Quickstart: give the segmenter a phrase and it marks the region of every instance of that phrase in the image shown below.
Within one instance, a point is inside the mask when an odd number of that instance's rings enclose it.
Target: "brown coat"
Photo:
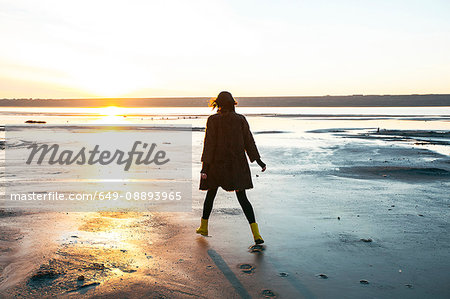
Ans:
[[[259,154],[247,121],[243,115],[231,112],[213,114],[208,118],[206,128],[203,151],[201,159],[203,163],[208,165],[207,172],[207,179],[200,179],[200,190],[207,190],[212,188],[221,187],[227,191],[241,190],[253,188],[249,165],[245,154],[246,152],[251,162],[260,158]]]

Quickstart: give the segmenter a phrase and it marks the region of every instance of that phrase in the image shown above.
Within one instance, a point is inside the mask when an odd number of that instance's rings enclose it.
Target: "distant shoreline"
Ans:
[[[450,106],[450,94],[437,94],[415,95],[362,95],[340,96],[282,96],[260,97],[242,97],[236,98],[239,106],[244,107],[407,107]],[[171,98],[101,98],[79,99],[0,99],[0,107],[100,107],[109,106],[132,107],[206,107],[210,99],[207,97],[173,97]]]

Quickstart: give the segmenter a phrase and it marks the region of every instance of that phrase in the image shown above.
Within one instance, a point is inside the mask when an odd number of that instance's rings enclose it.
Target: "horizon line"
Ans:
[[[105,100],[124,99],[128,99],[132,100],[137,99],[210,99],[216,96],[158,96],[156,97],[81,97],[59,98],[34,98],[30,97],[12,98],[0,98],[0,101],[5,100]],[[450,93],[414,93],[410,94],[351,94],[343,95],[345,94],[337,95],[283,95],[243,96],[232,96],[238,98],[310,98],[319,97],[357,97],[380,96],[450,96]]]

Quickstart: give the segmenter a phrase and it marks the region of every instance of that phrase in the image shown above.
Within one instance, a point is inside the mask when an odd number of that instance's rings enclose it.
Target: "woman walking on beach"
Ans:
[[[208,221],[213,205],[214,199],[217,193],[218,187],[222,187],[225,191],[234,191],[248,221],[256,244],[262,244],[264,241],[259,233],[258,226],[255,220],[254,212],[251,204],[248,200],[244,190],[253,188],[250,170],[245,154],[246,152],[251,162],[256,161],[264,172],[267,166],[262,162],[247,121],[244,116],[235,112],[236,103],[230,92],[222,91],[216,99],[211,101],[210,106],[217,109],[217,113],[209,117],[207,121],[202,158],[201,156],[202,165],[200,185],[200,190],[207,190],[200,227],[195,231],[199,234],[206,236],[208,235]]]

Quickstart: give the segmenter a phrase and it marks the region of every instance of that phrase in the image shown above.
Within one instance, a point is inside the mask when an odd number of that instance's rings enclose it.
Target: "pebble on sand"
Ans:
[[[364,279],[361,279],[360,282],[362,284],[369,284],[369,281]]]
[[[323,279],[328,279],[328,276],[326,274],[320,273],[322,274],[315,275]]]

